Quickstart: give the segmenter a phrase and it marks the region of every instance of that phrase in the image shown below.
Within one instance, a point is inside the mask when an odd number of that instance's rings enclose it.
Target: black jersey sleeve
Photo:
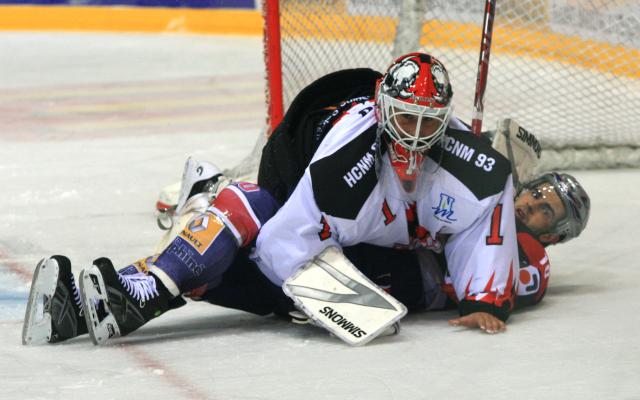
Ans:
[[[310,166],[310,172],[312,180],[314,198],[318,207],[322,212],[335,217],[347,219],[355,219],[358,213],[376,185],[378,180],[375,169],[376,157],[376,126],[375,124],[350,142],[330,155],[313,162]]]
[[[347,100],[362,97],[369,98],[374,95],[376,81],[382,76],[379,72],[365,68],[358,68],[338,71],[327,75],[310,84],[297,95],[289,107],[282,121],[274,130],[263,149],[258,174],[258,184],[269,192],[282,204],[289,196],[300,179],[319,145],[330,128],[334,112]]]
[[[448,128],[439,145],[432,148],[428,155],[459,180],[480,200],[499,193],[504,190],[506,178],[511,174],[511,167],[509,162],[503,155],[493,148],[489,142],[467,131]]]

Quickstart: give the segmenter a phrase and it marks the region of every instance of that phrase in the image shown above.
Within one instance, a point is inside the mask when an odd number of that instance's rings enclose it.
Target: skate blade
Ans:
[[[84,315],[91,339],[94,345],[103,345],[111,338],[120,336],[120,332],[114,316],[112,315],[108,302],[106,288],[101,273],[97,267],[93,266],[82,271],[79,278],[80,291],[85,310]],[[99,312],[98,307],[100,303],[105,308]]]
[[[59,274],[59,267],[57,261],[51,258],[44,258],[38,263],[34,272],[26,309],[22,333],[22,345],[35,345],[47,343],[51,339],[52,330],[50,309],[45,309],[44,298],[47,297],[51,301],[57,287],[57,283]]]

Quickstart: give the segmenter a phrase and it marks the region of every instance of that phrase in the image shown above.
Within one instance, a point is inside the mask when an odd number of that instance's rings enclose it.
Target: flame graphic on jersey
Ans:
[[[513,269],[513,262],[510,263],[509,270],[509,274],[506,286],[501,294],[499,288],[493,288],[493,283],[496,272],[494,271],[481,293],[475,294],[470,294],[470,287],[474,277],[470,278],[465,290],[465,300],[478,301],[485,303],[491,304],[499,308],[502,307],[505,302],[510,302],[509,309],[512,310],[514,305],[515,293],[514,288],[518,284],[515,280]]]

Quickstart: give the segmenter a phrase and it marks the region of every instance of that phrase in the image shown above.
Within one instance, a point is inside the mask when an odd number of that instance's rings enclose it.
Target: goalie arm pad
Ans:
[[[506,119],[498,122],[497,128],[493,139],[492,146],[509,160],[511,164],[515,188],[519,188],[519,184],[530,180],[533,176],[540,159],[542,149],[536,137],[512,119]]]

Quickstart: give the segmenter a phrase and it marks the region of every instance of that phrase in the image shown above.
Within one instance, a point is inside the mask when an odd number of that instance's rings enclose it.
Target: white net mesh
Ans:
[[[513,118],[539,138],[543,146],[543,169],[558,168],[640,166],[640,112],[640,2],[628,0],[497,0],[488,83],[485,98],[484,129],[493,129],[499,119]],[[368,67],[383,71],[395,56],[418,49],[433,54],[443,62],[449,71],[454,91],[455,115],[470,123],[472,114],[484,2],[479,0],[280,0],[283,92],[285,109],[299,90],[324,74],[343,68]]]

